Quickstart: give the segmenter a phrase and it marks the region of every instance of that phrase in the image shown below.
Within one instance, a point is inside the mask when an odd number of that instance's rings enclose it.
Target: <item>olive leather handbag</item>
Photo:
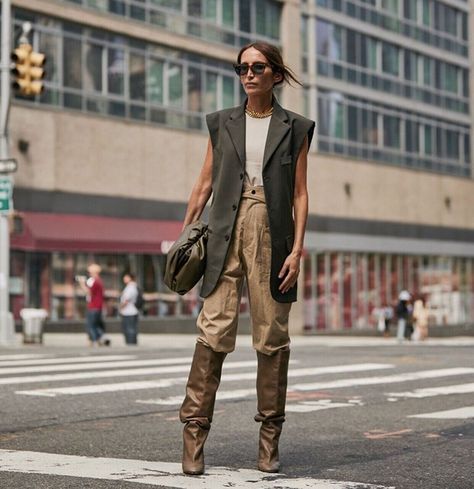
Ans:
[[[165,284],[173,291],[183,295],[194,287],[204,274],[206,263],[206,247],[208,236],[208,225],[200,221],[195,221],[184,228],[180,236],[171,247],[167,255],[164,277]]]

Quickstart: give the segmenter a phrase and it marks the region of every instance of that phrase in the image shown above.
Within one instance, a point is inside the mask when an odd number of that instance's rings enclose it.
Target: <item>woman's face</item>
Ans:
[[[239,77],[247,96],[254,96],[263,95],[273,90],[274,84],[282,79],[282,75],[279,73],[275,74],[270,66],[266,66],[264,72],[259,75],[254,74],[250,68],[246,74]],[[247,64],[251,67],[255,63],[268,63],[267,58],[259,51],[252,47],[243,52],[241,57],[240,64]]]

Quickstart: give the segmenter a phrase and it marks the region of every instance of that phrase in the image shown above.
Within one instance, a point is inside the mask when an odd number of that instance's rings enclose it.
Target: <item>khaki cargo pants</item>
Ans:
[[[270,291],[271,243],[267,212],[263,187],[245,187],[242,196],[228,252],[222,273],[215,289],[205,300],[196,324],[201,333],[197,341],[216,351],[229,353],[234,350],[237,331],[239,313],[244,277],[247,281],[253,340],[253,347],[261,353],[270,354],[289,345],[288,320],[291,303],[280,303],[274,300]]]

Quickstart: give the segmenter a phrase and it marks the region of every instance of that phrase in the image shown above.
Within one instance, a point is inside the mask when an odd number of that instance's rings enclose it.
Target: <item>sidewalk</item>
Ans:
[[[114,333],[108,335],[112,343],[110,347],[94,348],[89,348],[87,335],[78,333],[44,333],[43,338],[43,345],[24,345],[22,334],[16,334],[16,344],[10,347],[0,347],[0,352],[23,349],[38,352],[45,348],[66,350],[71,349],[84,348],[88,351],[104,352],[121,348],[131,352],[135,349],[191,349],[195,344],[196,336],[189,334],[139,334],[139,346],[129,346],[125,345],[123,334]],[[297,348],[306,346],[325,347],[387,347],[400,346],[395,338],[369,337],[352,337],[330,336],[293,336],[292,341],[292,347]],[[430,338],[423,342],[405,342],[404,345],[416,348],[422,346],[436,347],[441,346],[474,346],[474,337],[463,336],[444,338]],[[251,335],[237,335],[237,347],[251,347]]]

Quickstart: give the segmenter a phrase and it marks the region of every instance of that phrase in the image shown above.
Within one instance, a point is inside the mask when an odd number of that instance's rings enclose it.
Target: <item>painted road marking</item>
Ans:
[[[162,379],[159,381],[143,381],[112,383],[108,384],[73,386],[16,391],[17,394],[53,397],[57,395],[74,395],[93,394],[107,392],[129,391],[167,387],[179,384],[186,382],[187,377],[178,377],[170,379]],[[382,364],[372,364],[358,364],[338,366],[292,369],[289,372],[289,377],[297,377],[319,375],[346,372],[351,372],[394,368],[394,365]],[[222,382],[249,380],[255,380],[256,376],[256,372],[248,373],[226,374],[222,375]]]
[[[120,360],[124,360],[136,358],[136,356],[126,355],[109,355],[105,356],[92,356],[70,357],[62,358],[30,359],[6,361],[0,361],[0,367],[7,367],[35,365],[42,365],[65,364],[76,363],[99,362],[106,362]],[[30,370],[33,372],[38,370],[37,369],[35,368]],[[2,374],[1,368],[0,370],[0,374]]]
[[[474,406],[469,406],[460,408],[442,411],[435,412],[408,416],[408,417],[415,418],[441,419],[467,419],[474,418]]]
[[[231,487],[235,489],[273,489],[277,487],[288,489],[393,489],[396,488],[360,483],[309,478],[291,478],[283,474],[267,474],[255,470],[220,467],[210,467],[206,469],[206,475],[191,477],[182,475],[180,463],[174,463],[154,462],[128,459],[98,458],[25,451],[0,450],[0,471],[30,474],[38,474],[118,481],[152,485],[176,489],[201,489]]]
[[[70,380],[86,379],[120,377],[126,377],[144,375],[150,375],[189,372],[190,364],[178,365],[168,367],[156,367],[128,369],[122,369],[101,371],[89,372],[83,372],[63,374],[55,374],[31,376],[21,376],[0,378],[0,385],[5,385],[31,383],[48,382]],[[225,366],[226,369],[250,367],[256,367],[256,361],[248,361],[246,362],[228,362]]]
[[[68,362],[62,362],[58,365],[46,365],[34,366],[16,367],[0,368],[0,375],[27,373],[53,372],[60,371],[95,370],[95,369],[136,367],[160,365],[183,364],[189,365],[191,362],[191,358],[187,357],[158,359],[136,360],[110,361],[105,361],[102,359],[98,362],[91,357],[88,361],[88,363],[72,364],[65,364]]]
[[[121,360],[126,360],[137,359],[136,355],[80,355],[82,356],[70,357],[36,358],[12,359],[9,361],[2,361],[5,359],[0,356],[0,367],[15,367],[37,365],[54,365],[78,363],[99,362],[105,362]],[[0,375],[2,372],[0,369]]]
[[[349,402],[345,403],[341,402],[333,402],[330,400],[321,400],[317,401],[304,401],[297,404],[288,404],[285,408],[287,412],[291,412],[306,413],[313,412],[335,408],[344,407],[353,407],[358,405],[361,406],[364,404],[360,401],[356,402]]]
[[[367,385],[372,385],[396,383],[426,379],[470,374],[474,373],[474,368],[448,368],[444,369],[427,370],[387,376],[358,378],[350,379],[342,379],[330,382],[306,384],[297,384],[292,386],[290,390],[311,390],[326,389],[346,387],[353,387]]]
[[[15,354],[13,355],[0,355],[0,360],[20,360],[36,358],[43,358],[49,356],[45,354]]]
[[[398,392],[386,394],[386,395],[391,397],[422,398],[439,396],[444,395],[472,393],[474,393],[474,383],[465,383],[467,384],[452,385],[436,387],[424,388],[417,389],[413,391],[403,392]]]
[[[399,431],[391,432],[386,432],[382,430],[371,430],[367,432],[364,433],[364,436],[368,439],[379,440],[377,439],[396,438],[401,438],[402,436],[412,432],[414,431],[411,429],[404,429]]]
[[[369,385],[387,384],[452,376],[474,373],[474,368],[451,368],[447,369],[440,369],[415,372],[386,376],[342,379],[326,382],[296,384],[288,387],[288,391],[301,391],[331,389],[347,387],[355,387]],[[243,389],[232,391],[217,391],[217,400],[240,399],[251,396],[255,396],[255,389]],[[173,396],[168,398],[144,400],[137,400],[136,402],[147,404],[170,405],[179,405],[182,401],[182,396]]]

